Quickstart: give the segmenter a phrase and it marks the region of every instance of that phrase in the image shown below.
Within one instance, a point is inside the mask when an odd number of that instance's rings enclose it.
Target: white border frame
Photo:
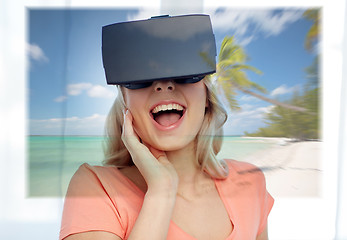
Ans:
[[[0,17],[5,20],[0,26],[0,36],[7,36],[0,38],[1,53],[0,58],[0,182],[0,239],[52,239],[57,238],[60,226],[60,219],[62,207],[62,198],[55,198],[30,199],[25,197],[26,181],[26,147],[27,87],[25,53],[26,27],[26,14],[27,8],[40,7],[54,8],[59,7],[76,7],[92,8],[115,7],[137,7],[160,8],[160,1],[125,1],[108,1],[104,0],[94,1],[12,1],[8,0],[0,2]],[[284,198],[276,199],[275,205],[269,217],[269,233],[271,239],[333,239],[335,235],[335,223],[336,217],[338,160],[340,101],[340,95],[342,83],[342,55],[345,1],[336,1],[292,0],[289,5],[283,1],[268,0],[258,1],[245,0],[240,1],[221,0],[217,2],[219,6],[260,8],[267,7],[322,7],[323,11],[323,110],[324,114],[323,131],[323,170],[324,174],[323,183],[323,195],[319,198],[304,199],[300,198]],[[216,6],[216,0],[204,0],[204,7]]]

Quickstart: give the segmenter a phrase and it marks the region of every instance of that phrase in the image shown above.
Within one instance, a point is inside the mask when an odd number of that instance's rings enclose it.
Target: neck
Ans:
[[[175,151],[166,152],[168,159],[173,165],[175,168],[179,178],[179,182],[178,191],[179,193],[187,195],[188,192],[190,196],[191,195],[200,195],[201,193],[206,191],[206,185],[210,189],[213,182],[209,176],[201,170],[201,166],[198,162],[198,159],[196,155],[196,151],[194,141],[186,147],[182,149]]]
[[[194,142],[193,142],[184,148],[178,150],[166,152],[167,157],[170,162],[172,163],[175,168],[177,173],[180,178],[182,177],[186,178],[190,176],[194,175],[198,172],[202,172],[200,170],[200,165],[199,165]]]

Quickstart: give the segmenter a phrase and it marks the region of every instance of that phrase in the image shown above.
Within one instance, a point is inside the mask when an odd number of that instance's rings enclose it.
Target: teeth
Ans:
[[[172,109],[176,110],[181,111],[183,110],[183,107],[181,105],[177,104],[169,104],[167,105],[160,105],[156,107],[152,110],[152,113],[158,113],[159,111],[174,110]]]

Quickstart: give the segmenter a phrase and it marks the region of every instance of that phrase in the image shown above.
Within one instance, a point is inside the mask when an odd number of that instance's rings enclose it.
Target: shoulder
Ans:
[[[65,199],[60,235],[61,239],[72,234],[96,231],[113,233],[119,236],[124,236],[128,220],[127,216],[124,209],[128,207],[127,202],[121,197],[124,192],[122,188],[122,182],[118,181],[117,174],[121,174],[115,167],[99,166],[91,166],[83,163],[75,173],[70,182]],[[71,239],[80,239],[77,237]]]
[[[253,185],[265,187],[266,183],[265,182],[265,177],[261,169],[253,164],[246,162],[239,161],[227,159],[228,160],[225,160],[228,166],[229,170],[229,174],[228,179],[234,182],[245,182],[252,183]]]
[[[87,164],[89,163],[84,163],[79,167],[74,176],[75,177],[82,177],[88,175],[95,175],[99,176],[100,174],[104,174],[108,175],[110,174],[114,174],[116,167],[112,166],[94,166]]]
[[[81,180],[90,179],[100,179],[98,180],[106,179],[110,180],[115,179],[119,179],[119,175],[123,175],[120,170],[115,166],[93,166],[86,163],[83,163],[78,169],[75,173],[72,179],[77,179]]]
[[[221,183],[221,187],[224,198],[228,199],[233,206],[233,212],[235,219],[237,218],[239,223],[245,223],[240,225],[240,232],[254,231],[256,235],[262,233],[266,227],[267,221],[267,217],[273,205],[274,201],[271,195],[267,191],[265,177],[261,169],[253,164],[245,162],[232,160],[225,160],[229,168],[229,175],[226,180]],[[242,227],[246,226],[246,228]]]
[[[137,169],[129,167],[123,169],[119,169],[115,166],[93,166],[86,164],[81,165],[77,171],[76,171],[71,180],[68,189],[67,196],[76,195],[87,195],[107,193],[108,196],[119,196],[130,195],[133,197],[141,196],[143,191],[142,190],[142,184],[144,189],[146,187],[144,180],[140,178],[138,174],[136,174]],[[140,193],[138,187],[142,191]]]
[[[74,174],[72,178],[74,180],[83,180],[88,179],[92,177],[95,177],[98,178],[100,174],[101,175],[107,172],[110,172],[110,168],[102,166],[94,166],[87,164],[89,163],[85,163],[81,165]]]
[[[92,166],[86,163],[80,166],[71,179],[68,190],[68,196],[75,195],[85,195],[85,194],[89,195],[90,191],[101,188],[106,188],[116,177],[117,169],[114,167],[96,166]]]
[[[246,162],[239,161],[235,160],[228,159],[226,160],[225,160],[229,168],[229,172],[233,172],[239,174],[256,173],[262,175],[263,175],[262,170],[258,167],[253,164]]]
[[[232,196],[236,195],[245,197],[249,199],[252,199],[256,202],[262,203],[269,201],[269,205],[271,205],[272,198],[267,191],[266,184],[266,180],[264,174],[260,168],[250,163],[232,160],[225,160],[229,168],[229,176],[221,183],[229,194]]]

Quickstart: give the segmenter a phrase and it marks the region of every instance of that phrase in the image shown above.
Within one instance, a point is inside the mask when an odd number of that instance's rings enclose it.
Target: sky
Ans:
[[[116,8],[112,10],[94,9],[76,9],[72,10],[54,9],[28,9],[28,36],[26,45],[28,65],[28,108],[29,128],[28,135],[103,135],[104,121],[117,93],[116,86],[107,86],[102,64],[101,47],[101,30],[102,26],[118,22],[145,19],[158,15],[160,11],[137,8]],[[242,8],[209,8],[203,12],[211,16],[212,24],[218,52],[222,41],[225,36],[235,36],[237,43],[243,46],[249,58],[248,64],[257,68],[262,71],[262,75],[248,73],[249,79],[266,88],[268,92],[266,96],[280,100],[287,100],[295,90],[300,90],[306,82],[304,69],[312,64],[315,55],[304,50],[304,42],[305,36],[312,23],[301,16],[305,8],[279,8],[275,9],[265,8],[252,9]],[[260,127],[266,126],[263,120],[265,114],[274,106],[245,94],[239,93],[237,97],[241,110],[237,112],[228,110],[228,120],[224,127],[224,135],[242,135],[245,131],[254,132]]]

